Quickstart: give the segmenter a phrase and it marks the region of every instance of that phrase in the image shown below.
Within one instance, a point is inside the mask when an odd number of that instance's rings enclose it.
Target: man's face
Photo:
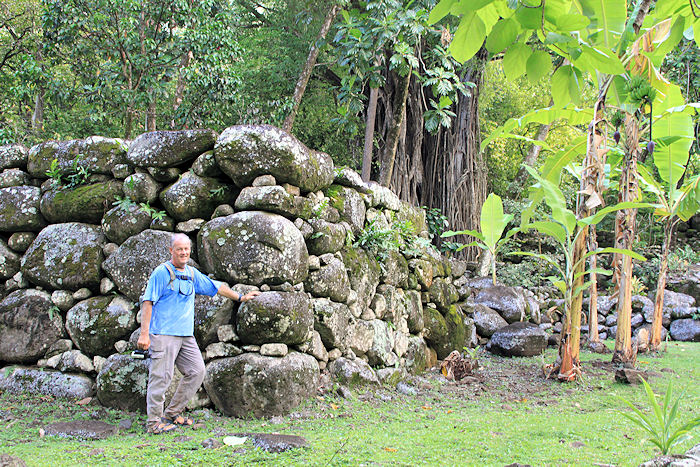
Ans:
[[[178,268],[184,268],[188,261],[190,257],[191,250],[191,246],[189,241],[184,239],[177,239],[173,245],[170,249],[171,255],[171,260],[174,266]]]

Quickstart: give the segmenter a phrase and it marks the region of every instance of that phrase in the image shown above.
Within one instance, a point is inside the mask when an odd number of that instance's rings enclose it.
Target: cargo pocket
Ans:
[[[151,333],[150,338],[150,345],[149,349],[150,353],[150,359],[159,359],[163,357],[165,353],[163,343],[161,340],[161,336],[157,335],[152,335]]]

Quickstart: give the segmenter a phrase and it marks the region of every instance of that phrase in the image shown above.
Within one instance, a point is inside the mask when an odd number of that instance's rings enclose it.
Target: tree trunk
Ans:
[[[405,118],[407,97],[412,74],[410,68],[405,77],[400,77],[398,92],[395,97],[395,101],[393,107],[393,112],[381,163],[379,182],[382,186],[389,186],[391,181],[394,167],[401,129]]]
[[[132,105],[128,105],[125,112],[124,121],[124,139],[128,140],[131,139],[132,132],[133,128],[133,121],[134,113]]]
[[[298,109],[307,85],[320,52],[319,44],[326,36],[336,16],[340,9],[339,5],[333,5],[327,15],[322,25],[317,39],[312,45],[305,65],[295,87],[292,103],[292,109],[285,119],[283,127],[286,131],[291,132]]]
[[[182,56],[178,73],[178,79],[173,98],[173,114],[170,125],[171,129],[176,129],[175,116],[183,100],[185,85],[184,71],[189,65],[193,57],[193,52],[191,50]]]
[[[590,258],[590,268],[591,270],[589,280],[591,281],[591,285],[589,295],[590,300],[589,309],[589,317],[588,321],[589,329],[589,343],[599,343],[600,341],[598,330],[598,323],[597,300],[598,296],[597,285],[597,274],[595,270],[597,267],[597,255],[593,254]],[[588,249],[590,251],[594,251],[598,249],[596,230],[596,225],[591,225],[589,230]]]
[[[362,164],[362,179],[365,183],[370,181],[371,173],[372,154],[374,142],[374,132],[377,109],[377,105],[379,89],[375,87],[370,88],[370,93],[367,111],[367,117],[364,140],[364,144]]]
[[[149,102],[146,117],[146,130],[150,132],[156,131],[156,103],[154,99],[153,101]]]
[[[31,120],[32,131],[36,134],[43,130],[44,116],[44,99],[45,91],[42,82],[38,83],[35,97],[34,108]],[[35,54],[36,60],[43,67],[43,57],[41,47],[39,47]]]
[[[523,187],[529,175],[524,166],[533,167],[537,161],[539,154],[541,151],[541,146],[536,144],[532,144],[523,162],[523,166],[519,170],[510,187],[510,196],[519,199],[523,189]],[[535,140],[540,141],[545,141],[551,128],[551,124],[541,124],[538,130]]]
[[[636,350],[632,348],[631,333],[631,307],[632,257],[623,254],[620,271],[620,281],[617,311],[617,330],[614,353],[611,361],[633,366],[636,360]],[[637,176],[637,166],[639,138],[639,124],[635,116],[627,114],[625,121],[626,142],[624,167],[620,179],[620,202],[629,202],[637,200],[639,190]],[[617,218],[619,226],[619,232],[615,238],[615,247],[630,249],[635,238],[636,209],[625,209],[617,212]]]
[[[661,334],[663,317],[664,295],[668,269],[668,256],[671,243],[671,239],[675,225],[679,220],[674,216],[667,219],[664,229],[664,239],[662,249],[661,264],[660,264],[655,301],[654,315],[653,316],[650,341],[649,349],[653,351],[659,348],[661,341]]]

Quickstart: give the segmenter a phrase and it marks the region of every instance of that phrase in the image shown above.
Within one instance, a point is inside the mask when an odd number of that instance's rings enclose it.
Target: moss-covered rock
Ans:
[[[443,358],[449,354],[449,352],[445,353],[445,349],[449,348],[449,331],[445,319],[437,309],[431,306],[426,306],[423,308],[424,312],[424,323],[425,321],[424,337],[428,344],[438,352],[438,358]],[[443,357],[439,357],[442,353]]]
[[[58,169],[66,173],[74,172],[76,168],[83,168],[90,173],[110,175],[115,165],[126,163],[127,146],[123,140],[98,136],[92,136],[83,140],[53,141],[42,143],[32,147],[29,151],[27,161],[27,170],[33,176],[39,178],[47,178],[46,172],[51,168],[52,160],[56,160]]]
[[[114,350],[114,343],[121,339],[127,338],[136,325],[135,321],[137,304],[121,296],[97,296],[81,301],[69,310],[66,317],[66,328],[71,338],[79,349],[90,356],[99,355],[105,357],[111,354]]]
[[[200,347],[204,348],[218,339],[217,331],[219,326],[225,325],[231,323],[233,313],[234,303],[232,300],[217,294],[213,297],[197,295],[195,299],[194,332],[195,337]]]
[[[144,167],[167,168],[187,162],[212,149],[217,135],[213,130],[203,129],[196,129],[192,130],[168,131],[157,131],[145,133],[139,136],[131,143],[127,155],[129,162],[138,167]]]
[[[243,303],[240,307],[237,314],[237,333],[243,342],[258,345],[269,343],[283,343],[289,345],[302,344],[310,338],[313,329],[314,321],[308,297],[305,293],[271,291],[262,293],[254,299]]]
[[[155,268],[162,263],[170,259],[169,249],[171,240],[171,233],[149,229],[129,238],[112,254],[103,262],[102,267],[116,285],[120,292],[133,301],[139,301],[141,295],[145,290],[148,279]]]
[[[349,325],[347,341],[347,346],[358,356],[365,355],[372,347],[374,336],[374,328],[368,321],[362,320],[357,320],[356,322]]]
[[[422,301],[420,292],[413,290],[405,291],[405,304],[407,325],[410,333],[417,334],[422,331],[425,326]]]
[[[413,233],[416,235],[427,234],[428,232],[425,210],[415,207],[405,201],[401,201],[399,210],[396,215],[396,220],[400,222],[410,222],[413,228]]]
[[[186,172],[180,179],[160,193],[160,200],[166,211],[175,219],[179,221],[184,221],[195,218],[209,219],[218,205],[232,203],[238,194],[236,189],[230,185],[221,182],[213,178],[203,178],[191,172]]]
[[[117,206],[113,208],[104,215],[101,223],[105,236],[111,241],[115,243],[120,244],[127,240],[128,238],[148,229],[152,221],[151,215],[139,205],[134,204],[125,209],[121,206]]]
[[[343,357],[340,357],[329,364],[328,368],[331,375],[340,382],[351,386],[368,384],[379,385],[379,380],[375,371],[367,363],[360,359],[355,359],[351,360]]]
[[[483,337],[490,337],[498,330],[508,325],[507,321],[504,319],[495,311],[482,304],[475,304],[473,310],[473,318],[478,334]]]
[[[359,303],[364,308],[369,307],[379,282],[379,278],[381,271],[381,267],[375,258],[365,250],[360,248],[346,247],[341,250],[343,262],[347,268],[351,289],[357,293]]]
[[[282,187],[278,185],[264,186],[247,187],[242,190],[235,202],[235,208],[238,210],[260,210],[272,212],[293,219],[300,216],[300,211],[295,200],[295,196],[289,193]]]
[[[335,169],[335,174],[334,183],[340,185],[353,189],[362,194],[367,194],[371,192],[370,186],[364,182],[359,174],[353,170],[347,167],[343,167],[339,170]]]
[[[248,353],[236,357],[213,360],[207,366],[204,386],[214,405],[227,416],[244,417],[268,417],[288,414],[305,400],[315,395],[319,377],[319,366],[314,357],[296,352],[291,352],[284,357],[266,357],[258,354]]]
[[[408,282],[408,262],[400,252],[396,250],[388,250],[383,263],[384,268],[380,277],[380,281],[397,287],[407,288]]]
[[[315,191],[329,186],[333,179],[333,163],[330,157],[326,154],[308,149],[292,135],[280,129],[267,125],[239,125],[225,129],[217,140],[215,148],[215,158],[221,169],[240,187],[248,186],[258,175],[272,174],[279,183],[287,183],[299,187],[302,192]]]
[[[69,188],[53,188],[47,191],[42,195],[40,205],[41,214],[51,223],[71,222],[73,221],[99,224],[106,210],[108,210],[122,193],[122,182],[117,180],[110,180],[105,182],[101,182]]]
[[[40,212],[40,207],[41,193],[39,187],[25,186],[0,188],[0,232],[40,231],[46,224]]]
[[[433,280],[433,264],[427,260],[418,258],[420,259],[411,259],[408,263],[409,269],[415,276],[419,285],[423,290],[427,290],[432,286]]]
[[[4,188],[18,186],[26,186],[31,185],[31,180],[28,174],[20,169],[14,168],[3,170],[0,174],[0,188]]]
[[[141,172],[130,175],[124,179],[123,186],[124,195],[136,203],[153,203],[158,197],[161,187],[161,185],[148,173]]]
[[[428,347],[423,337],[410,335],[408,339],[408,346],[405,356],[405,367],[408,372],[415,374],[419,374],[426,370],[428,367],[430,355]]]
[[[440,311],[444,313],[448,311],[452,303],[455,303],[459,298],[456,287],[442,278],[436,278],[428,290],[431,302],[435,303]]]
[[[15,168],[25,169],[27,164],[28,149],[20,144],[17,143],[13,144],[0,146],[0,170]]]
[[[307,245],[309,253],[315,255],[321,255],[327,253],[334,253],[340,251],[345,244],[347,235],[346,228],[341,224],[331,223],[322,219],[312,218],[308,222],[313,228],[313,232],[307,240]]]
[[[11,250],[4,241],[0,239],[0,280],[4,281],[15,275],[20,269],[20,256]]]
[[[74,400],[80,400],[93,395],[95,391],[95,382],[89,376],[74,374],[65,374],[58,371],[46,370],[42,368],[31,368],[15,366],[0,369],[0,391],[17,394],[46,395]]]
[[[91,288],[98,288],[101,278],[101,271],[100,267],[103,260],[103,252],[102,248],[105,242],[104,236],[98,227],[87,224],[71,222],[62,224],[53,224],[41,231],[23,257],[21,265],[22,271],[26,278],[31,282],[38,285],[55,289],[68,289],[74,291],[84,287]]]
[[[264,283],[275,285],[287,282],[294,284],[301,282],[308,276],[308,253],[302,234],[291,221],[279,215],[258,211],[245,211],[228,216],[215,218],[204,225],[198,234],[198,248],[199,258],[206,270],[214,272],[216,276],[232,282],[259,285]]]
[[[406,297],[403,290],[387,284],[382,284],[377,287],[377,295],[383,295],[386,306],[382,319],[393,324],[395,329],[402,332],[408,333],[408,328],[405,316],[406,314]]]
[[[345,302],[350,292],[350,284],[344,263],[335,257],[327,264],[322,266],[317,270],[310,272],[304,283],[305,290],[309,292],[316,297],[326,297],[336,302]]]
[[[319,333],[324,344],[328,348],[338,348],[342,350],[346,350],[346,343],[348,335],[348,327],[351,315],[349,309],[345,304],[334,302],[325,298],[311,299],[314,318],[314,329]]]
[[[48,293],[32,289],[23,289],[10,293],[0,304],[0,361],[22,363],[32,363],[43,357],[50,346],[57,340],[64,337],[63,320],[59,311],[54,306]]]
[[[370,365],[379,366],[384,366],[388,367],[397,364],[398,358],[393,350],[395,345],[395,336],[393,331],[386,322],[376,319],[370,321],[366,321],[371,328],[374,334],[371,347],[367,353]]]
[[[97,397],[101,404],[108,407],[131,412],[146,412],[146,398],[148,375],[151,363],[151,359],[140,360],[134,359],[127,355],[114,354],[109,357],[104,364],[96,379]]]
[[[473,299],[474,304],[481,304],[494,310],[500,314],[508,323],[512,323],[520,321],[525,321],[527,314],[527,307],[528,305],[522,290],[514,287],[498,286],[492,286],[483,288],[477,292]]]
[[[330,204],[339,211],[341,221],[346,221],[351,226],[353,234],[359,235],[364,226],[365,220],[366,208],[364,202],[358,192],[350,188],[333,184],[325,190],[325,194],[330,200]]]
[[[213,149],[200,155],[191,166],[194,173],[201,177],[218,177],[224,174],[223,173],[216,162]]]

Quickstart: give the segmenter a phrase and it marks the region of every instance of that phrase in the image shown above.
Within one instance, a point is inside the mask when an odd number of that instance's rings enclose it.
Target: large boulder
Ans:
[[[30,149],[27,160],[27,170],[33,177],[45,178],[54,160],[56,160],[55,167],[65,173],[74,172],[78,169],[84,169],[91,173],[110,175],[115,165],[124,164],[126,160],[127,145],[123,140],[98,136],[92,136],[83,140],[51,141],[39,144]]]
[[[148,377],[151,359],[139,360],[132,358],[128,355],[115,354],[108,357],[96,379],[97,391],[97,397],[101,404],[108,407],[131,412],[146,412],[146,397]]]
[[[213,149],[217,134],[213,131],[206,129],[196,129],[192,130],[170,131],[158,131],[145,133],[137,137],[130,145],[127,156],[130,163],[139,167],[146,167],[167,168],[178,165],[194,159],[205,152]]]
[[[279,185],[272,185],[270,186],[262,186],[246,187],[242,189],[235,202],[235,208],[238,210],[262,210],[278,214],[293,219],[300,216],[303,212],[310,208],[310,201],[306,198],[295,196]]]
[[[90,356],[99,355],[105,357],[113,353],[115,342],[128,336],[135,327],[135,321],[137,304],[117,295],[118,296],[100,296],[89,298],[78,303],[69,310],[66,316],[66,328],[71,338],[79,349]]]
[[[405,305],[407,325],[410,333],[417,334],[422,331],[425,325],[424,321],[423,304],[422,304],[420,292],[413,290],[407,290],[405,293]]]
[[[13,366],[0,369],[0,391],[17,394],[39,394],[68,399],[77,400],[92,396],[95,391],[95,383],[90,377],[78,374],[68,374],[57,371],[43,369]]]
[[[405,358],[405,364],[406,370],[414,374],[420,374],[427,368],[430,360],[430,352],[426,343],[422,337],[410,335],[408,339],[408,347],[404,356]]]
[[[428,290],[430,301],[434,303],[441,312],[446,312],[450,307],[454,303],[459,299],[459,295],[455,286],[446,280],[440,277],[436,277],[433,281]]]
[[[358,320],[354,323],[349,324],[346,343],[348,348],[354,352],[358,356],[366,354],[372,347],[374,336],[374,329],[370,322],[363,320]]]
[[[161,188],[161,185],[148,173],[135,173],[125,178],[123,185],[123,189],[124,195],[134,202],[137,203],[152,203],[157,199]]]
[[[217,139],[215,149],[215,158],[222,171],[226,174],[240,187],[248,186],[258,175],[272,174],[278,182],[288,183],[299,188],[303,192],[315,191],[330,186],[333,180],[333,162],[327,154],[310,150],[293,136],[283,130],[267,125],[240,125],[227,128]]]
[[[473,298],[473,304],[481,304],[494,310],[500,314],[508,323],[512,323],[520,321],[525,321],[527,317],[527,303],[524,295],[521,290],[513,287],[499,286],[498,285],[480,289]]]
[[[0,281],[4,281],[15,275],[20,269],[20,263],[21,257],[9,248],[7,244],[0,238]]]
[[[38,187],[28,186],[19,186],[0,189],[0,232],[9,232],[39,231],[47,224],[41,215],[40,210],[41,191]]]
[[[200,295],[195,295],[194,334],[200,348],[204,348],[208,345],[218,340],[218,327],[230,323],[233,315],[234,302],[230,299],[218,294],[212,297]]]
[[[474,306],[473,317],[478,334],[483,337],[490,337],[498,330],[508,325],[507,321],[504,319],[495,311],[482,304],[478,304]]]
[[[228,416],[243,417],[268,417],[288,414],[305,400],[315,395],[319,377],[319,366],[314,357],[296,352],[291,352],[284,357],[268,357],[252,353],[248,353],[234,357],[215,360],[208,363],[204,384],[207,393],[216,407]]]
[[[340,357],[329,364],[328,368],[331,375],[343,384],[353,385],[374,384],[380,384],[376,373],[367,363],[360,359],[355,359],[351,360],[344,357]]]
[[[198,245],[199,258],[206,270],[213,272],[219,277],[232,282],[259,285],[266,283],[272,285],[288,282],[294,284],[301,282],[308,276],[308,252],[302,234],[291,221],[279,215],[256,211],[246,211],[223,217],[216,218],[205,224],[199,232]]]
[[[424,337],[427,342],[434,350],[441,349],[442,357],[438,358],[443,358],[449,354],[449,350],[446,354],[445,352],[450,346],[449,342],[448,329],[445,319],[439,311],[432,306],[425,306],[423,309],[425,326],[424,333]]]
[[[18,186],[27,186],[32,184],[30,176],[25,172],[20,169],[7,169],[0,172],[0,188],[4,188]]]
[[[48,293],[32,289],[22,289],[11,293],[0,302],[0,361],[8,362],[25,363],[35,362],[44,356],[46,352],[53,343],[64,336],[63,320],[59,311],[54,306]]]
[[[690,318],[696,311],[696,301],[694,297],[683,293],[674,292],[667,289],[664,292],[664,314],[668,314],[671,319],[677,319]],[[645,312],[645,318],[649,323],[651,321]],[[649,317],[653,317],[652,313]]]
[[[104,214],[122,194],[122,182],[117,180],[110,180],[105,182],[101,182],[78,186],[71,188],[51,188],[42,195],[40,203],[41,214],[51,223],[57,223],[75,221],[99,224]]]
[[[304,283],[305,290],[317,297],[327,297],[336,302],[345,302],[350,292],[350,282],[343,262],[337,258],[333,257],[328,264],[320,266],[320,269],[310,272]]]
[[[345,304],[334,302],[326,298],[320,298],[311,300],[314,319],[314,329],[319,333],[324,344],[328,348],[336,348],[345,349],[348,332],[348,327],[351,315],[348,308]]]
[[[364,249],[346,247],[341,252],[343,262],[347,268],[351,288],[357,293],[359,303],[364,308],[369,307],[379,282],[379,277],[381,272],[381,268],[377,260]]]
[[[181,221],[197,218],[209,219],[218,205],[233,203],[237,194],[231,185],[225,184],[214,178],[207,178],[201,177],[191,172],[186,172],[180,179],[160,193],[160,199],[166,211],[176,220]]]
[[[679,319],[672,322],[670,326],[670,334],[673,339],[679,341],[696,342],[700,342],[700,320],[689,318],[684,319]]]
[[[140,206],[134,203],[126,206],[117,206],[108,211],[104,216],[101,222],[102,228],[106,237],[114,243],[121,244],[129,238],[149,228],[151,224],[152,220],[151,214]]]
[[[366,322],[372,328],[374,336],[372,341],[372,345],[367,354],[370,365],[387,367],[396,365],[398,357],[393,350],[395,345],[395,334],[387,322],[376,319]]]
[[[171,256],[169,250],[171,239],[171,233],[155,230],[145,230],[127,240],[103,262],[102,266],[122,294],[134,301],[139,301],[140,297],[145,290],[147,282],[153,270],[162,263],[169,260]]]
[[[381,273],[380,280],[384,283],[398,287],[407,288],[408,272],[408,262],[400,252],[396,250],[388,250],[382,264],[383,264],[382,275]]]
[[[487,347],[491,352],[505,356],[514,356],[527,357],[539,355],[543,353],[547,345],[547,336],[543,329],[538,326],[531,323],[520,322],[516,322],[498,330],[492,336]]]
[[[20,144],[16,143],[14,144],[0,146],[0,170],[15,168],[25,169],[27,164],[28,149]]]
[[[91,288],[99,287],[101,276],[100,266],[103,260],[103,252],[102,247],[105,242],[104,236],[98,227],[87,224],[71,222],[62,224],[52,224],[41,231],[25,254],[22,259],[22,272],[30,282],[45,287],[56,289],[62,289],[77,290],[84,287]]]
[[[690,265],[686,270],[676,273],[669,274],[666,285],[666,289],[676,292],[685,294],[693,297],[697,305],[700,305],[700,263]]]
[[[256,298],[243,303],[240,307],[237,314],[237,333],[243,342],[258,345],[269,343],[283,343],[289,345],[303,344],[312,334],[314,320],[309,300],[306,294],[298,292],[285,292],[272,291],[263,292]]]
[[[328,253],[334,253],[339,251],[346,245],[347,232],[344,225],[330,222],[319,218],[313,218],[308,221],[313,229],[313,234],[307,239],[307,245],[309,253],[315,255],[320,255]]]
[[[353,234],[358,235],[362,232],[364,226],[366,210],[365,204],[362,198],[356,190],[339,185],[333,184],[325,190],[326,196],[332,201],[329,203],[339,211],[341,220],[347,222],[351,227]]]

